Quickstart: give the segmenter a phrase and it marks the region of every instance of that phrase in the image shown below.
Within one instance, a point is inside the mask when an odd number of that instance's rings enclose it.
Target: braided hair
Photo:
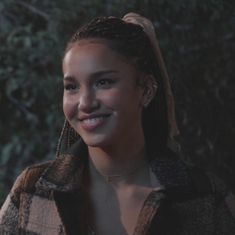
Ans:
[[[148,106],[143,112],[142,123],[145,137],[147,153],[150,158],[155,157],[161,152],[165,151],[167,148],[168,124],[167,119],[166,100],[160,70],[149,38],[143,30],[141,26],[132,23],[126,22],[119,18],[113,17],[100,17],[94,19],[90,22],[79,29],[72,37],[68,43],[65,50],[65,54],[77,43],[81,40],[88,39],[104,39],[107,46],[114,50],[132,62],[136,67],[140,71],[153,76],[155,78],[158,85],[158,89],[156,95],[152,100]]]

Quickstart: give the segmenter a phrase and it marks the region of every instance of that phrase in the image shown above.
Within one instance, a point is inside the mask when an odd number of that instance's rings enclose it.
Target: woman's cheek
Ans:
[[[118,90],[114,89],[112,89],[112,90],[104,92],[103,94],[97,96],[97,98],[100,102],[107,107],[114,108],[117,106],[119,106],[119,103],[122,103],[122,99],[126,99],[125,98],[122,93]]]
[[[73,103],[71,99],[68,99],[68,97],[64,96],[63,101],[63,111],[66,118],[67,119],[69,120],[74,117],[74,114],[75,116],[77,112],[76,108],[77,110],[77,106],[74,102]]]

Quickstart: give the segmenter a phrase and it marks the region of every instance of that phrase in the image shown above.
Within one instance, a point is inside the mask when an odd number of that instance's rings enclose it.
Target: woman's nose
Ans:
[[[88,89],[84,89],[86,90],[80,91],[79,101],[78,103],[78,107],[79,111],[86,112],[91,112],[96,109],[98,108],[99,104],[98,100],[97,100],[95,92],[92,91]]]

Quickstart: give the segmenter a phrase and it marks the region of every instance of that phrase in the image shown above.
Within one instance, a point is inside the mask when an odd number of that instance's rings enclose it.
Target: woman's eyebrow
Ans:
[[[90,75],[90,78],[94,78],[92,79],[96,78],[109,74],[115,73],[115,74],[119,72],[116,70],[103,70],[95,72]]]
[[[71,76],[66,76],[62,79],[65,81],[69,81],[74,82],[76,80],[75,77]]]
[[[89,78],[92,80],[100,77],[105,75],[114,73],[116,74],[119,72],[116,70],[100,70],[102,71],[98,71],[93,73],[89,75]],[[62,79],[65,81],[69,81],[72,82],[76,81],[76,78],[73,76],[66,76]]]

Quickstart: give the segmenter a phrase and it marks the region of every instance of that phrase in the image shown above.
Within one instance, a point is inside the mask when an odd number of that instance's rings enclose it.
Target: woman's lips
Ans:
[[[82,128],[88,131],[91,131],[105,124],[105,123],[110,116],[110,114],[106,115],[102,115],[93,117],[89,117],[81,120],[79,121]]]

